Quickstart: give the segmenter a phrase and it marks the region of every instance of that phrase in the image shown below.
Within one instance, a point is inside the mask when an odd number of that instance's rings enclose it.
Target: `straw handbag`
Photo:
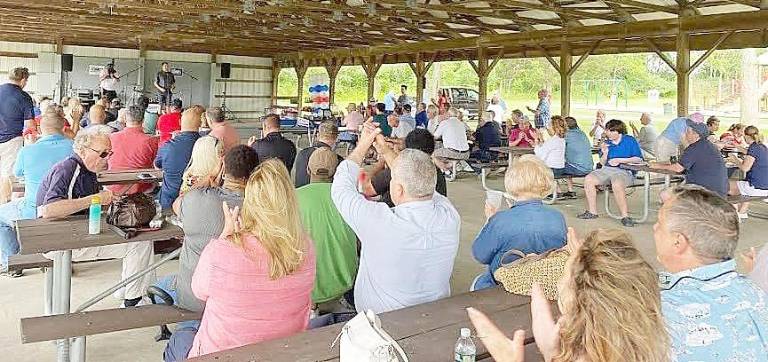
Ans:
[[[526,254],[513,248],[504,254],[502,261],[508,256],[515,255],[519,256],[520,258],[510,263],[501,265],[494,273],[494,278],[503,285],[506,291],[513,294],[524,295],[530,295],[533,282],[540,284],[547,299],[550,300],[557,300],[558,296],[558,284],[563,275],[566,262],[569,256],[569,252],[563,248],[560,249],[554,249],[541,254]]]

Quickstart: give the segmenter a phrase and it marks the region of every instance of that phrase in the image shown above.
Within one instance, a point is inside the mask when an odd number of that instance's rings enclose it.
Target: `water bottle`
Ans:
[[[469,328],[461,328],[460,332],[460,336],[456,343],[455,350],[455,362],[475,362],[476,354],[476,347],[471,337],[471,332]]]
[[[100,234],[101,230],[101,200],[99,195],[95,195],[91,197],[91,204],[89,210],[89,234],[93,235],[96,234]]]

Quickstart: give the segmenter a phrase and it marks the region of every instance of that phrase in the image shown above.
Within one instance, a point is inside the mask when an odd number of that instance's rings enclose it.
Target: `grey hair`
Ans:
[[[125,113],[125,123],[137,124],[143,122],[144,114],[144,110],[141,106],[133,105],[129,107]]]
[[[105,125],[92,125],[78,132],[74,139],[73,149],[77,151],[82,151],[86,148],[91,146],[95,138],[103,137],[107,137],[113,132],[113,128]]]
[[[737,212],[733,206],[720,196],[700,186],[694,185],[686,185],[673,188],[670,192],[666,207],[666,222],[669,230],[686,236],[694,252],[699,258],[706,259],[727,260],[733,258],[739,237],[739,224]]]
[[[208,120],[214,123],[220,123],[225,121],[225,114],[222,109],[223,108],[217,107],[209,107],[206,111],[206,116]]]
[[[392,178],[396,180],[405,187],[405,192],[408,196],[416,198],[427,197],[434,194],[437,180],[436,169],[432,161],[431,156],[419,150],[413,149],[406,149],[401,151],[392,170]]]

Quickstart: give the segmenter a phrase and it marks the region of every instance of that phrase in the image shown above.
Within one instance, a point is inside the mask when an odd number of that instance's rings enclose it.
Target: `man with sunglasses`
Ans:
[[[38,217],[47,218],[60,218],[72,215],[86,214],[90,205],[92,196],[98,195],[103,206],[112,203],[113,193],[107,190],[101,191],[97,178],[97,173],[106,169],[108,159],[112,154],[112,148],[109,136],[112,132],[111,128],[101,125],[94,125],[79,132],[75,138],[73,148],[74,154],[54,165],[42,181],[38,190],[37,199]],[[108,259],[123,259],[121,278],[123,280],[148,267],[152,261],[154,245],[150,242],[135,242],[123,244],[85,248],[73,250],[72,261]],[[154,277],[153,272],[126,285],[124,306],[136,306]]]

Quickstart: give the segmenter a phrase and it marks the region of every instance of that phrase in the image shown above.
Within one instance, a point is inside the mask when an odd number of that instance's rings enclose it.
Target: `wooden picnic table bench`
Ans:
[[[517,329],[527,329],[527,342],[532,345],[530,297],[508,294],[501,287],[461,294],[433,302],[380,314],[382,326],[401,346],[412,361],[427,362],[438,361],[442,362],[452,360],[454,345],[459,335],[460,328],[472,327],[467,315],[466,308],[472,306],[486,313],[504,330],[511,332]],[[288,361],[292,362],[311,361],[336,361],[339,357],[339,346],[330,347],[342,329],[343,323],[312,330],[285,338],[249,345],[194,358],[190,361]],[[479,339],[475,339],[478,360],[490,358],[485,347]],[[533,358],[525,361],[535,361],[536,351],[526,351]]]
[[[136,307],[111,309],[26,318],[22,318],[20,323],[22,344],[55,340],[141,328],[156,326],[190,320],[200,320],[202,313],[186,310],[175,306],[161,305],[146,305]]]
[[[43,219],[21,220],[16,221],[17,236],[20,246],[20,254],[24,255],[53,252],[53,268],[46,273],[44,296],[45,314],[68,314],[70,310],[71,290],[72,250],[84,248],[120,244],[132,242],[166,240],[183,237],[183,229],[166,222],[160,230],[140,232],[134,238],[126,239],[111,230],[102,217],[102,230],[100,234],[92,235],[88,234],[88,218],[84,216],[71,216],[66,218],[56,219]],[[84,360],[85,353],[84,338],[79,338],[73,353],[76,360]],[[68,350],[69,340],[65,339],[57,343],[60,354]],[[134,278],[152,270],[151,267],[131,277]],[[120,282],[112,288],[119,288]],[[95,298],[104,298],[100,296]]]

